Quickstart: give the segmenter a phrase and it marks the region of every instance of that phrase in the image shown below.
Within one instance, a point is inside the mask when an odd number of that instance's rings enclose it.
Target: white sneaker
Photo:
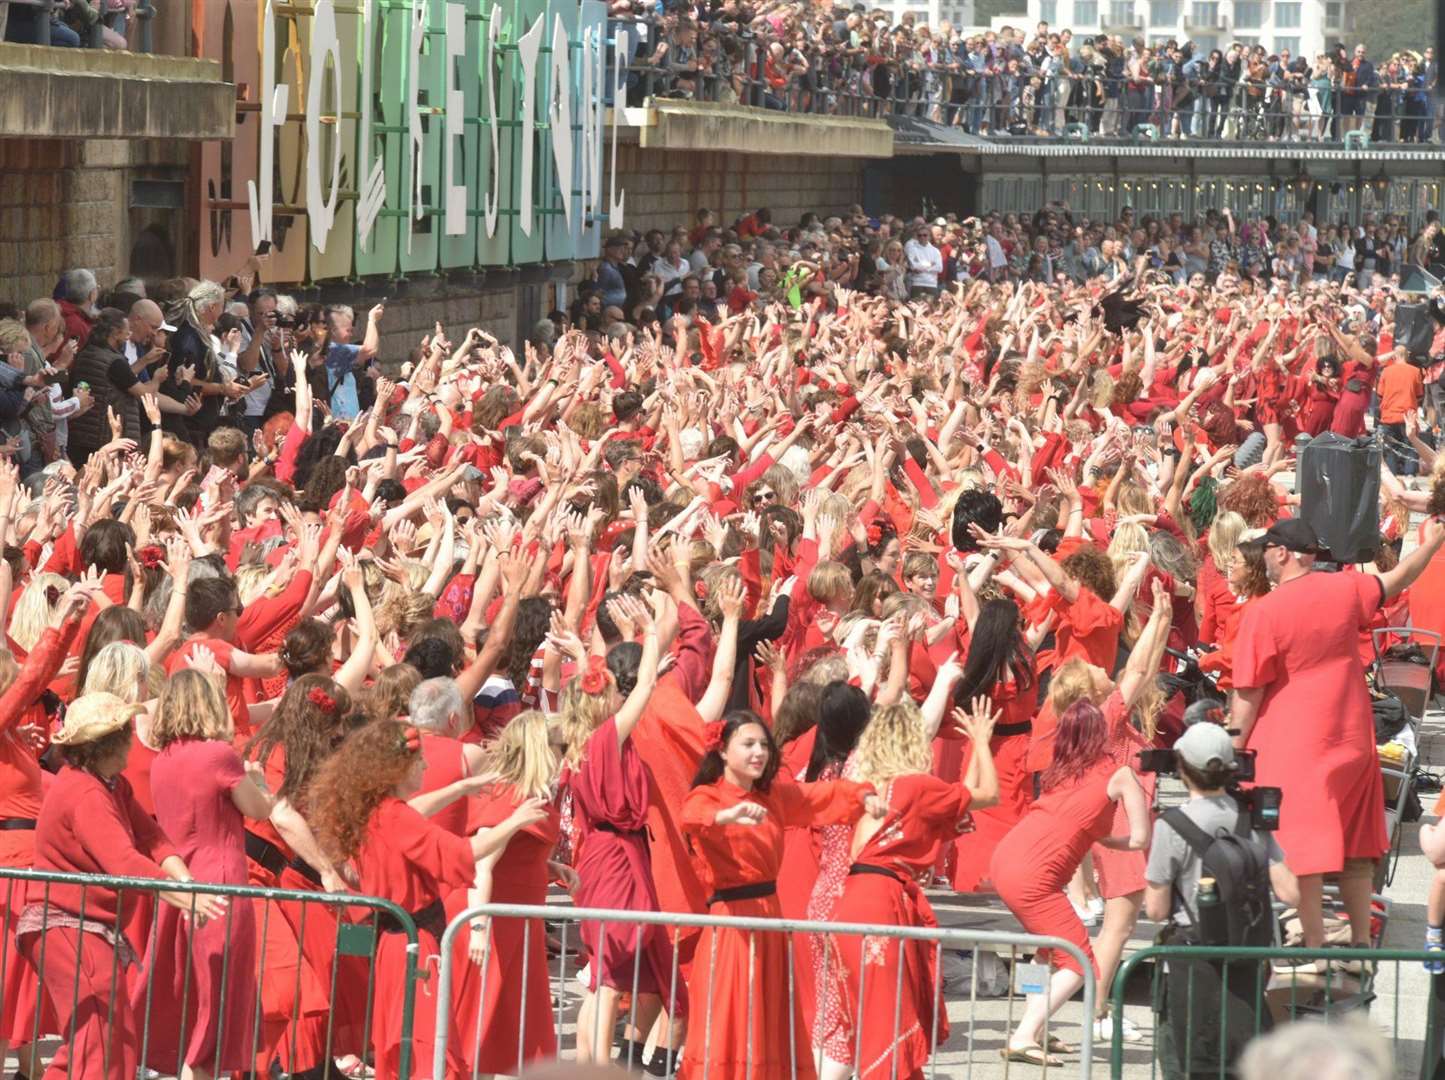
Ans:
[[[1069,901],[1075,912],[1085,927],[1096,927],[1103,911],[1095,913],[1092,903],[1081,906],[1070,897]]]
[[[1114,1038],[1114,1021],[1112,1017],[1103,1017],[1096,1019],[1094,1026],[1094,1043],[1107,1045],[1112,1043]],[[1143,1041],[1144,1035],[1126,1016],[1122,1021],[1121,1032],[1122,1041],[1126,1043],[1137,1043]]]
[[[1105,910],[1105,902],[1101,896],[1094,896],[1088,903],[1088,909],[1090,914],[1096,923],[1103,918]]]

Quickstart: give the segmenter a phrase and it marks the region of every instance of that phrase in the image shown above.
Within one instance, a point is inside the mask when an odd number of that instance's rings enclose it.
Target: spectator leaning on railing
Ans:
[[[1079,124],[1092,135],[1278,141],[1337,141],[1350,131],[1363,130],[1376,142],[1434,142],[1438,127],[1429,95],[1439,76],[1433,53],[1400,52],[1375,64],[1360,46],[1308,58],[1242,41],[1205,53],[1190,42],[1171,39],[1159,45],[1113,35],[1081,36],[1040,23],[1032,36],[1011,26],[966,36],[945,20],[932,28],[906,12],[896,25],[888,12],[861,7],[813,9],[798,2],[687,4],[669,0],[660,7],[639,2],[613,4],[613,14],[645,21],[649,46],[637,52],[628,74],[629,102],[639,104],[649,96],[694,98],[780,110],[868,116],[904,115],[962,128],[978,135],[1057,137]]]

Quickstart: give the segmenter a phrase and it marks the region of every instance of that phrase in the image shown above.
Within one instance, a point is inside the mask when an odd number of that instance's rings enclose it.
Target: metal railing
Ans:
[[[1316,949],[1285,947],[1258,948],[1156,945],[1131,953],[1120,965],[1110,994],[1114,1028],[1110,1064],[1111,1080],[1122,1080],[1130,1047],[1150,1051],[1150,1074],[1186,1075],[1197,1080],[1234,1076],[1238,1054],[1248,1039],[1284,1021],[1304,1017],[1330,1019],[1366,1009],[1386,996],[1392,999],[1387,1017],[1378,1008],[1369,1013],[1372,1026],[1388,1033],[1399,1076],[1410,1075],[1415,1044],[1423,1036],[1424,1054],[1438,1053],[1442,1031],[1438,1008],[1421,1009],[1420,999],[1409,995],[1402,1013],[1401,965],[1438,962],[1441,954],[1409,949],[1328,947]],[[1127,987],[1137,968],[1152,964],[1151,1000],[1155,1011],[1155,1041],[1126,1044],[1123,1038],[1123,1021]],[[1298,970],[1305,961],[1323,961],[1325,970],[1316,973]],[[1405,1024],[1419,1021],[1420,1032],[1404,1031]],[[1394,979],[1385,979],[1386,965],[1394,965]],[[1274,961],[1288,961],[1285,969],[1275,968]],[[1135,1061],[1130,1075],[1139,1075]]]
[[[152,25],[156,12],[151,0],[137,0],[133,11],[105,12],[97,7],[98,0],[85,0],[94,13],[94,18],[89,21],[79,43],[82,47],[99,48],[104,46],[103,33],[106,27],[127,39],[127,47],[132,51],[147,53],[152,51]],[[31,11],[34,20],[35,44],[48,47],[53,44],[52,23],[65,6],[60,0],[0,0],[0,16],[14,13],[3,10],[24,8]],[[138,23],[138,33],[133,39],[126,34],[131,18]],[[6,19],[0,17],[0,40],[2,40]]]
[[[690,47],[670,42],[662,65],[649,64],[657,54],[660,26],[647,20],[612,19],[610,26],[646,30],[645,43],[637,49],[628,72],[628,104],[640,105],[649,98],[681,98],[783,111],[859,117],[911,117],[994,138],[1050,138],[1189,139],[1209,141],[1424,144],[1440,138],[1442,125],[1432,93],[1417,84],[1393,83],[1358,89],[1343,87],[1338,78],[1307,82],[1282,77],[1209,80],[1198,76],[1134,80],[1095,72],[976,69],[967,56],[936,63],[918,56],[880,56],[867,49],[788,45],[769,54],[775,40],[748,32],[723,32],[700,26]]]
[[[18,962],[34,969],[35,1001],[6,1002],[0,987],[0,1011],[27,1017],[32,1045],[56,1036],[71,1050],[64,1075],[88,1075],[77,1061],[77,1035],[104,1040],[107,1063],[113,1053],[137,1053],[143,1066],[148,1058],[183,1059],[190,1036],[201,1022],[215,1025],[216,1058],[195,1064],[217,1074],[233,1066],[220,1060],[227,1025],[246,1024],[246,1073],[264,1050],[295,1063],[300,1025],[309,1022],[311,1040],[321,1037],[319,1066],[348,1054],[364,1059],[373,1047],[373,1022],[382,1009],[399,1011],[400,1040],[395,1077],[408,1080],[412,1072],[415,989],[420,978],[417,929],[410,915],[393,902],[374,897],[258,887],[0,868],[0,891],[7,923],[0,941],[0,969],[8,974]],[[189,924],[164,939],[157,937],[164,911],[181,914],[158,897],[162,892],[225,897],[227,903],[218,971],[213,930],[198,957],[194,951],[205,928]],[[379,937],[386,933],[401,939],[402,991],[400,1000],[378,1001],[375,996]],[[302,1016],[304,966],[322,985],[324,1012]],[[197,1017],[201,966],[206,964],[220,998],[208,1002],[208,1015]],[[268,1017],[263,1007],[268,977],[272,991],[293,1002],[289,1015]],[[102,988],[96,987],[94,964],[83,978],[81,960],[96,960],[95,948],[109,948]],[[295,952],[267,956],[272,935],[296,939]],[[132,907],[129,917],[110,923],[96,914],[113,903],[115,913]],[[32,914],[20,925],[25,946],[20,950],[12,924],[29,908]],[[255,983],[254,1006],[238,1016],[237,997],[249,1001],[251,979]],[[184,955],[164,954],[159,943],[174,945],[184,937]],[[275,974],[284,959],[300,962],[283,979]],[[139,978],[126,976],[131,961],[141,964]],[[364,986],[364,1005],[347,1011],[339,1002],[358,1004]],[[158,985],[157,972],[168,974],[170,981]],[[269,1072],[270,1061],[257,1065],[256,1072]],[[318,946],[331,955],[315,956]]]
[[[798,1076],[798,1063],[812,1057],[816,1068],[821,1051],[810,1046],[807,1031],[797,1021],[801,993],[816,991],[818,1003],[831,1000],[844,1016],[853,1016],[871,976],[893,980],[893,1033],[882,1056],[873,1058],[860,1074],[894,1080],[900,1075],[898,1045],[908,1033],[899,1031],[905,998],[930,1030],[928,1076],[938,1076],[940,1020],[947,1021],[947,1001],[942,973],[945,948],[972,950],[975,960],[967,991],[966,1053],[973,1059],[979,998],[979,956],[984,949],[1006,950],[1014,961],[1041,949],[1060,950],[1075,958],[1085,975],[1078,1075],[1087,1080],[1092,1065],[1095,982],[1092,964],[1074,944],[1058,938],[958,928],[912,927],[586,909],[555,905],[488,904],[462,911],[452,919],[442,937],[433,1070],[437,1076],[457,1067],[458,1053],[448,1045],[449,1029],[468,1037],[459,1054],[472,1078],[489,1071],[521,1073],[528,1060],[525,1003],[518,1007],[523,1030],[516,1032],[518,1060],[479,1067],[477,1052],[493,1021],[507,1026],[518,1022],[509,1008],[503,1016],[455,1015],[454,998],[463,979],[480,981],[473,999],[485,1003],[489,978],[520,979],[520,1000],[530,992],[549,1003],[559,1039],[571,1019],[566,986],[569,930],[577,942],[587,933],[579,923],[632,927],[638,946],[647,927],[666,928],[673,960],[663,983],[661,1007],[670,1018],[686,987],[689,1048],[703,1051],[693,1074],[707,1080],[718,1037],[713,1034],[714,1020],[739,1003],[746,1016],[747,1046],[730,1048],[737,1059],[747,1056],[748,1074],[777,1080],[783,1073],[750,1068],[763,1047],[754,1045],[761,1010],[787,1010],[788,1077]],[[801,989],[795,982],[796,963],[805,964],[813,939],[833,958],[839,943],[851,938],[870,953],[854,983],[842,964],[835,983],[832,962],[824,964],[821,985]],[[742,983],[770,995],[762,1001],[750,991],[746,1003],[713,1000],[714,985],[736,989],[737,983],[714,968],[724,934],[745,938],[748,960]],[[521,920],[522,963],[501,969],[494,959],[492,926],[500,920]],[[537,972],[527,957],[536,950],[533,935],[544,934],[550,923],[561,937],[559,970]],[[786,984],[760,986],[768,938],[781,936],[788,960]],[[931,958],[933,967],[932,1005],[906,986],[903,973],[907,963]],[[477,919],[490,922],[474,972],[459,972],[458,963],[473,964],[457,941]],[[630,992],[629,1023],[636,1027],[643,980],[640,948],[635,947]],[[687,984],[678,957],[695,947],[694,968],[707,956],[707,975]],[[863,1025],[854,1023],[851,1035],[854,1061],[861,1059]],[[1011,978],[1006,1021],[1011,1028],[1016,1018]],[[593,1030],[610,1049],[612,1029]],[[990,1016],[987,1030],[996,1035],[998,1016]],[[701,931],[701,941],[684,940]],[[905,959],[903,949],[916,949]]]

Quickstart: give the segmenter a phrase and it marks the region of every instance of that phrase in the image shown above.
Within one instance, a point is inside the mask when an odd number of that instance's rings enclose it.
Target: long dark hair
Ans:
[[[693,788],[713,784],[724,775],[724,765],[722,753],[738,729],[751,724],[759,726],[763,731],[769,750],[769,758],[762,774],[754,784],[754,790],[767,793],[779,767],[779,753],[770,728],[756,713],[746,709],[730,711],[723,717],[723,726],[719,748],[709,750],[702,759],[692,782]]]
[[[1107,725],[1102,711],[1089,701],[1081,699],[1069,706],[1059,718],[1052,763],[1041,775],[1041,789],[1046,792],[1083,775],[1105,756],[1107,744]]]
[[[956,696],[957,700],[968,703],[976,695],[989,693],[1011,673],[1020,690],[1027,690],[1035,683],[1030,651],[1022,636],[1018,607],[1012,600],[1000,598],[987,601],[982,605],[975,623]]]
[[[834,681],[824,688],[815,742],[805,775],[807,781],[816,781],[829,764],[842,765],[854,748],[871,715],[870,703],[866,694],[860,689],[842,681]]]

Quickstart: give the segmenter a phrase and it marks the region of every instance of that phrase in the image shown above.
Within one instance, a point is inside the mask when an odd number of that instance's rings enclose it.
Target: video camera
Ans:
[[[1250,814],[1252,828],[1262,831],[1276,831],[1279,827],[1282,791],[1279,787],[1258,786],[1245,789],[1239,785],[1254,781],[1257,752],[1253,750],[1237,750],[1234,772],[1224,788],[1241,810]],[[1138,754],[1140,772],[1168,776],[1178,776],[1177,757],[1173,749],[1143,749]]]

